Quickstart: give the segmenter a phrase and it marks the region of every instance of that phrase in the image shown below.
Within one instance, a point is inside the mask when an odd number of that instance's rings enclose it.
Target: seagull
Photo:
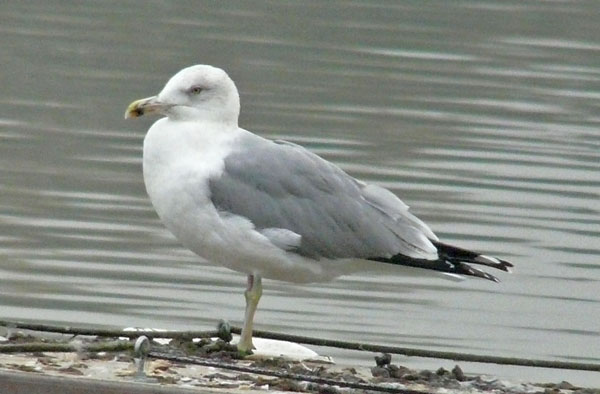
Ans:
[[[512,263],[441,242],[428,225],[409,212],[409,207],[387,189],[355,179],[338,167],[299,145],[285,141],[265,139],[238,126],[240,99],[236,85],[224,70],[208,65],[195,65],[181,70],[170,79],[158,95],[132,102],[126,109],[125,118],[135,118],[148,114],[163,115],[148,130],[143,143],[143,176],[148,195],[160,219],[182,244],[204,259],[247,275],[246,304],[243,328],[237,347],[241,353],[251,353],[254,315],[262,294],[262,278],[298,283],[324,282],[353,272],[376,271],[384,267],[402,267],[459,277],[471,276],[498,282],[496,277],[471,265],[481,265],[509,272]]]

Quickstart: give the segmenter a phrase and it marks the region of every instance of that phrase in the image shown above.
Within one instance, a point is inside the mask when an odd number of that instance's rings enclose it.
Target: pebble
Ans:
[[[382,354],[375,356],[375,360],[376,364],[378,367],[382,367],[390,364],[391,362],[391,354],[387,353],[382,353]]]
[[[466,381],[467,379],[464,373],[461,368],[457,365],[452,369],[452,373],[455,379],[461,382]]]
[[[371,370],[372,376],[377,377],[389,378],[390,376],[390,371],[384,367],[376,366],[377,367],[372,367]]]

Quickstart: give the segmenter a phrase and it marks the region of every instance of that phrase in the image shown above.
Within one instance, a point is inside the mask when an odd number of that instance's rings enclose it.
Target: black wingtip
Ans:
[[[476,277],[488,280],[498,283],[501,281],[497,277],[486,272],[478,269],[470,265],[463,262],[457,262],[453,264],[456,266],[456,273],[463,274],[463,275]]]
[[[473,267],[467,263],[451,261],[442,259],[434,260],[416,259],[401,255],[396,255],[391,258],[371,258],[370,260],[378,261],[386,263],[412,267],[426,269],[441,272],[475,277],[492,281],[497,283],[501,281],[496,277],[488,273]]]
[[[513,264],[507,261],[481,254],[457,247],[431,240],[438,250],[438,260],[415,259],[404,255],[399,254],[389,258],[372,258],[372,260],[395,264],[438,271],[448,273],[475,277],[488,280],[498,283],[501,282],[497,277],[479,269],[474,267],[470,264],[486,266],[510,273]]]
[[[507,272],[511,273],[511,268],[515,266],[507,261],[494,257],[478,253],[465,249],[437,241],[431,241],[438,250],[440,258],[444,258],[454,262],[456,261],[487,266]]]

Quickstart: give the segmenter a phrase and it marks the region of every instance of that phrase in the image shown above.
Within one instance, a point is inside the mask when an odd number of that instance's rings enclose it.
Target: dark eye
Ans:
[[[196,95],[197,95],[201,93],[203,89],[201,87],[197,86],[193,86],[190,90],[190,93]]]

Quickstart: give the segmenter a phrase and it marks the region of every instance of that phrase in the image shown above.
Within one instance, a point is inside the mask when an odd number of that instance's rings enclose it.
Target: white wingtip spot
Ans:
[[[457,282],[461,282],[466,280],[466,277],[463,275],[456,274],[450,273],[443,273],[442,276],[445,279]]]
[[[475,261],[483,263],[502,264],[498,259],[490,256],[482,255],[480,255],[475,258]]]

